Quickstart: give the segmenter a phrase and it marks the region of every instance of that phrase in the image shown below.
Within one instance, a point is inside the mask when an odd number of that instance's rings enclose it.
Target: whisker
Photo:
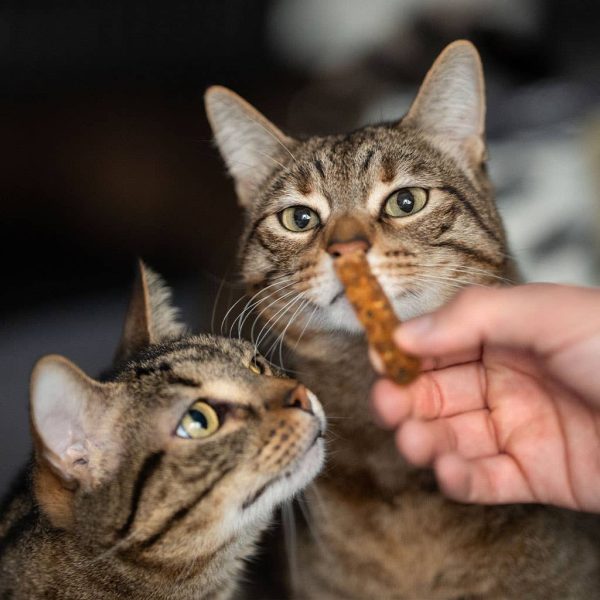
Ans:
[[[283,284],[264,296],[263,298],[258,298],[256,301],[252,302],[254,298],[255,298],[264,292],[268,288],[265,288],[256,294],[247,302],[239,316],[235,320],[230,331],[230,336],[236,321],[238,321],[238,338],[241,338],[243,328],[245,323],[252,313],[255,308],[266,301],[273,298],[278,293],[292,286],[296,282],[292,281]]]
[[[309,300],[303,299],[299,306],[290,318],[287,325],[283,330],[279,337],[279,364],[282,370],[284,369],[283,360],[283,344],[286,332],[296,317],[298,313],[302,311],[306,306]],[[275,341],[275,347],[277,342],[277,338]]]
[[[284,533],[287,558],[290,575],[290,581],[292,589],[298,589],[298,570],[297,551],[296,528],[295,518],[291,501],[288,501],[282,505],[282,521]]]
[[[264,125],[257,120],[248,115],[245,116],[248,118],[260,127],[286,151],[291,157],[297,165],[297,159],[285,144]]]
[[[285,314],[298,300],[302,298],[303,292],[299,292],[296,297],[286,303],[284,307],[280,309],[270,318],[267,321],[261,330],[258,336],[257,340],[255,344],[255,348],[257,351],[261,343],[266,338],[269,333]],[[261,335],[265,327],[270,323],[271,323],[266,331],[264,335]]]
[[[253,324],[251,328],[250,337],[251,342],[254,344],[255,337],[254,336],[254,331],[256,326],[260,319],[261,315],[265,313],[269,308],[278,302],[283,300],[294,294],[299,294],[295,289],[291,289],[293,290],[288,291],[282,296],[277,297],[265,307],[261,310],[255,318]],[[275,314],[270,316],[263,325],[258,334],[259,339],[265,328],[273,318],[281,312],[282,308],[280,308]],[[288,303],[285,303],[283,309],[287,306]]]
[[[289,278],[287,278],[283,281],[279,280],[262,289],[257,292],[247,301],[246,305],[238,317],[234,321],[231,327],[229,332],[229,336],[231,337],[233,329],[237,320],[241,314],[243,314],[246,308],[256,297],[265,292],[269,289],[277,285],[287,282]],[[242,301],[247,298],[247,296],[243,296],[235,302],[228,310],[223,319],[221,325],[221,334],[223,334],[223,328],[226,320],[232,310]]]

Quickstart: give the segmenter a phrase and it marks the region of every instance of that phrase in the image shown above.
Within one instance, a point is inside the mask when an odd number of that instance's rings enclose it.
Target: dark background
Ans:
[[[0,249],[3,259],[0,298],[0,493],[28,451],[27,379],[35,358],[50,352],[64,353],[92,375],[109,362],[118,337],[135,260],[140,255],[173,283],[188,322],[208,330],[214,306],[217,332],[221,316],[237,292],[235,250],[241,215],[211,138],[202,103],[203,90],[213,82],[230,86],[292,134],[337,131],[403,113],[432,60],[448,42],[463,36],[475,42],[483,56],[488,88],[491,166],[514,249],[529,278],[588,284],[598,283],[600,127],[600,4],[592,1],[463,0],[455,2],[403,0],[272,0],[135,1],[5,2],[0,7]]]

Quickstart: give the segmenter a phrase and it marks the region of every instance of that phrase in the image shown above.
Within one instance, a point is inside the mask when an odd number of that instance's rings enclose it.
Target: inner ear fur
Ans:
[[[296,144],[295,140],[285,134],[256,109],[234,92],[222,86],[212,86],[205,93],[205,105],[208,119],[215,137],[216,143],[230,173],[234,180],[239,201],[242,206],[249,206],[253,201],[257,192],[268,176],[277,166],[284,163],[293,156],[290,149]]]
[[[485,91],[483,71],[479,55],[474,45],[466,40],[458,40],[447,46],[438,57],[427,74],[412,105],[401,123],[416,128],[430,138],[437,146],[451,154],[460,162],[469,167],[478,166],[485,160]]]
[[[35,452],[34,487],[38,503],[56,526],[66,527],[72,522],[72,502],[74,490],[81,486],[91,488],[104,476],[111,463],[111,459],[104,456],[108,447],[114,454],[113,439],[114,431],[110,421],[110,399],[117,395],[119,384],[114,383],[102,384],[90,378],[66,358],[51,354],[38,361],[32,373],[30,387],[30,420]]]

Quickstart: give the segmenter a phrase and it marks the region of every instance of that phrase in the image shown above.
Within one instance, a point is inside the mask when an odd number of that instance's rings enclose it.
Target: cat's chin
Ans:
[[[363,329],[346,297],[342,296],[338,298],[330,305],[322,308],[314,317],[311,324],[311,329],[318,331],[347,333],[353,335],[362,333]],[[448,298],[436,289],[429,289],[413,294],[404,294],[393,297],[384,284],[384,290],[390,299],[395,311],[401,321],[413,318],[434,310],[443,304]]]
[[[312,445],[290,470],[288,469],[266,485],[255,497],[246,502],[237,516],[236,528],[242,528],[250,524],[269,518],[275,508],[286,501],[291,499],[314,479],[323,466],[325,453],[323,437],[319,434]]]

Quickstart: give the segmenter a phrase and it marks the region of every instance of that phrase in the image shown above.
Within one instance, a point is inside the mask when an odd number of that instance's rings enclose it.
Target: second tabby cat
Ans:
[[[224,600],[232,596],[245,558],[253,554],[257,537],[269,522],[274,506],[289,498],[313,478],[322,464],[324,417],[317,398],[298,382],[276,375],[249,343],[204,335],[186,336],[169,303],[169,293],[154,273],[142,267],[127,319],[116,368],[100,380],[92,380],[66,359],[56,356],[45,357],[35,366],[31,387],[31,419],[35,445],[34,459],[0,509],[0,597],[13,600],[46,598],[71,600],[134,599],[180,600],[209,599]]]
[[[483,76],[477,51],[469,42],[456,42],[447,48],[433,65],[407,115],[399,121],[364,127],[348,134],[298,139],[288,137],[239,97],[224,88],[211,88],[206,97],[208,116],[247,218],[241,246],[242,273],[255,298],[256,310],[289,348],[288,364],[318,393],[331,418],[333,437],[329,469],[317,482],[319,501],[312,503],[316,543],[307,535],[299,550],[299,597],[318,600],[343,599],[578,598],[600,597],[597,520],[540,506],[487,507],[458,505],[442,497],[430,472],[409,467],[400,459],[391,433],[382,431],[368,417],[368,394],[375,377],[369,364],[365,340],[333,270],[334,256],[361,247],[399,316],[405,319],[437,308],[467,284],[492,285],[509,283],[516,277],[485,165]]]

